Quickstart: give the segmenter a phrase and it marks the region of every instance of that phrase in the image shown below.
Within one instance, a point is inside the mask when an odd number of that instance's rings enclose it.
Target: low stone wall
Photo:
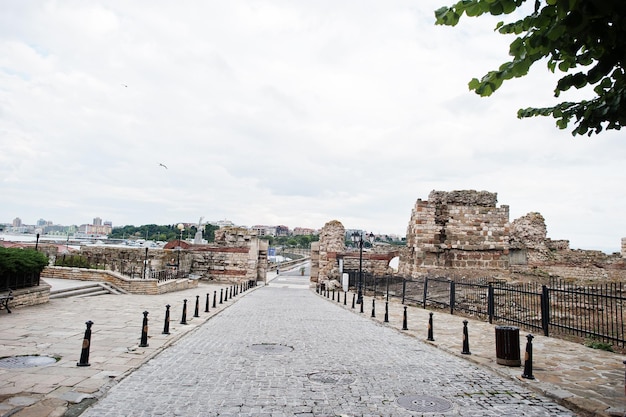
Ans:
[[[62,267],[47,267],[41,274],[41,278],[47,278],[68,279],[86,281],[102,281],[107,282],[129,293],[153,295],[197,287],[199,281],[190,279],[184,279],[165,281],[161,283],[154,279],[131,279],[111,271],[80,268]]]
[[[49,302],[50,286],[42,282],[39,286],[13,290],[12,294],[14,298],[9,301],[9,309],[37,305]],[[7,313],[6,311],[2,311],[1,314]]]

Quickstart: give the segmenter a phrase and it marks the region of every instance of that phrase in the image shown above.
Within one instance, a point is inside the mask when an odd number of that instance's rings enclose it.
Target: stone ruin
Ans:
[[[176,241],[171,242],[162,249],[132,248],[125,248],[102,246],[85,246],[81,248],[79,253],[89,259],[91,263],[102,265],[113,271],[126,270],[142,271],[143,263],[147,261],[148,270],[161,270],[172,267],[179,262],[181,271],[202,279],[237,283],[250,280],[265,280],[268,267],[268,241],[258,239],[255,232],[245,228],[231,227],[219,228],[215,233],[215,242],[207,244],[192,244]]]
[[[432,191],[425,202],[419,198],[413,207],[407,229],[406,246],[400,250],[390,250],[386,253],[378,247],[376,253],[364,253],[363,270],[377,274],[389,273],[387,262],[398,254],[400,258],[398,275],[409,277],[436,275],[455,277],[476,277],[509,280],[522,280],[545,281],[554,278],[582,282],[599,280],[618,281],[626,279],[626,264],[623,257],[626,252],[626,239],[622,239],[622,252],[609,255],[599,251],[570,249],[568,240],[553,240],[547,237],[547,229],[544,218],[540,213],[532,212],[512,221],[509,220],[509,205],[497,206],[497,193],[471,190],[454,191]],[[312,282],[338,278],[339,259],[343,259],[344,265],[354,261],[354,254],[346,253],[343,244],[344,227],[336,220],[324,226],[319,242],[312,251]]]
[[[360,256],[359,249],[345,247],[345,228],[341,222],[334,220],[325,224],[320,232],[319,241],[311,243],[311,281],[318,283],[323,283],[331,289],[340,287],[341,276],[344,271],[355,271],[359,269]],[[389,274],[393,271],[389,265],[390,260],[398,255],[398,251],[392,251],[375,247],[363,249],[362,260],[363,270],[379,276]]]

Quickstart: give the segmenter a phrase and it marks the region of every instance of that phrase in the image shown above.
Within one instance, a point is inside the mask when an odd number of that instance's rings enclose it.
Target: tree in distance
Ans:
[[[557,69],[565,74],[557,83],[554,93],[556,97],[573,87],[579,89],[589,86],[593,89],[592,99],[575,102],[564,101],[551,107],[519,109],[517,115],[519,119],[537,116],[553,116],[559,129],[565,129],[573,118],[575,125],[571,135],[598,134],[604,129],[620,130],[626,122],[626,80],[624,66],[626,59],[626,0],[535,0],[533,8],[529,2],[527,15],[510,23],[499,22],[494,29],[503,34],[518,35],[509,48],[509,54],[514,59],[501,65],[497,70],[489,72],[479,80],[475,78],[469,82],[469,88],[481,96],[489,96],[501,86],[504,80],[526,76],[532,64],[547,57],[547,68],[554,73]],[[523,15],[521,8],[528,0],[461,0],[449,7],[442,7],[435,11],[436,25],[456,26],[463,14],[471,17],[485,14],[498,15],[508,14]]]

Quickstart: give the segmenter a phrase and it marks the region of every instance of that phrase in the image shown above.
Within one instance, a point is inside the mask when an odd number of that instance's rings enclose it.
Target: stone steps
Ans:
[[[108,283],[101,282],[97,282],[75,287],[51,291],[49,298],[52,299],[76,297],[84,297],[111,294],[117,295],[125,293],[124,291]]]

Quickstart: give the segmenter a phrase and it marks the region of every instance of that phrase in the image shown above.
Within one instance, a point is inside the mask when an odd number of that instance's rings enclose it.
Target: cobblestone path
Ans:
[[[507,380],[396,331],[341,308],[309,290],[307,277],[281,275],[268,286],[252,291],[215,317],[144,365],[114,387],[90,409],[83,413],[84,417],[177,416],[416,416],[573,416],[572,412],[527,390],[512,380]]]

